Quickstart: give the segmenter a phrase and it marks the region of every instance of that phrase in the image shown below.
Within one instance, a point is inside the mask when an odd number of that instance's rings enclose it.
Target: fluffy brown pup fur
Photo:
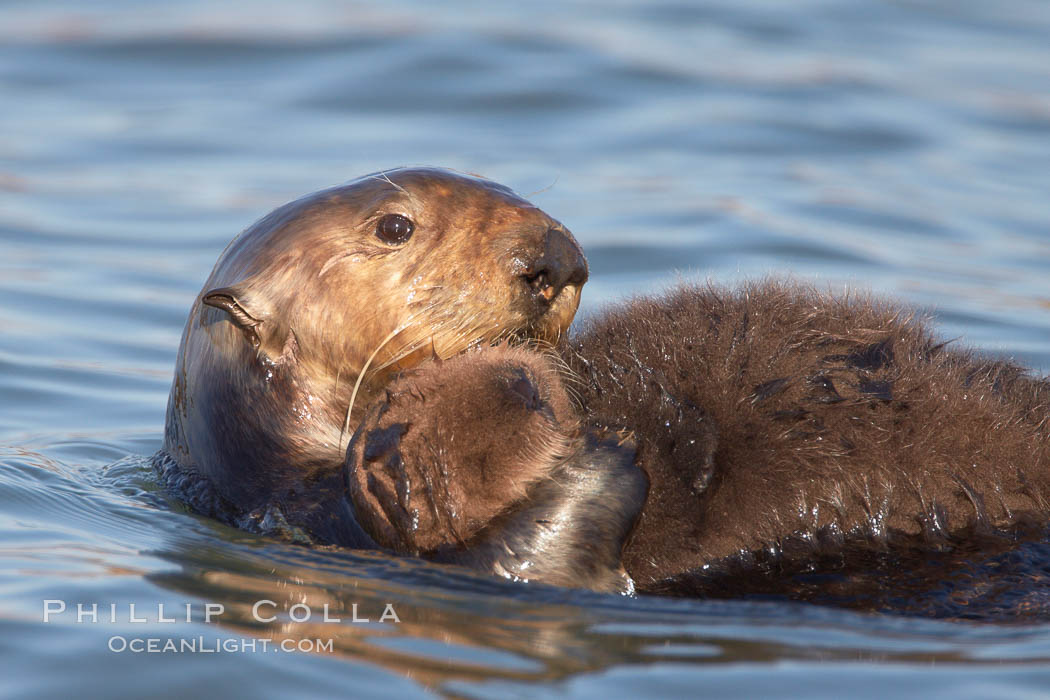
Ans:
[[[785,557],[803,560],[860,541],[884,548],[895,543],[937,548],[960,535],[1030,523],[1043,527],[1050,514],[1050,384],[1007,362],[989,360],[935,339],[921,320],[893,305],[861,295],[834,296],[794,282],[763,282],[732,290],[711,286],[684,286],[660,298],[638,299],[587,322],[564,351],[564,359],[582,382],[578,389],[589,422],[634,431],[651,489],[639,523],[625,550],[623,563],[641,590],[672,591],[666,580],[684,572],[718,568],[719,563]]]
[[[452,561],[515,577],[607,590],[625,590],[617,557],[642,592],[684,595],[773,594],[863,608],[991,618],[1045,614],[1050,604],[1030,588],[1038,552],[1022,551],[1020,574],[1003,564],[1018,526],[1045,527],[1050,513],[1050,385],[1011,364],[989,360],[937,341],[920,320],[892,305],[863,296],[833,296],[793,282],[765,282],[734,290],[686,285],[660,298],[639,299],[593,319],[562,348],[562,358],[503,347],[478,349],[450,361],[426,365],[396,382],[366,416],[348,451],[349,488],[357,518],[373,538],[396,551]],[[633,439],[583,440],[566,388],[577,394],[580,422],[600,437],[612,429]],[[633,462],[646,472],[650,486],[637,526],[623,545],[646,491]],[[950,584],[937,591],[940,577],[975,583],[967,593]],[[795,577],[819,573],[817,583]]]
[[[512,578],[609,591],[631,591],[631,583],[620,566],[621,551],[646,495],[645,475],[634,465],[634,444],[596,433],[584,434],[579,428],[577,413],[558,375],[558,363],[552,356],[503,345],[469,352],[446,361],[428,363],[396,380],[366,414],[346,453],[348,489],[358,521],[379,545],[404,553],[466,565]]]

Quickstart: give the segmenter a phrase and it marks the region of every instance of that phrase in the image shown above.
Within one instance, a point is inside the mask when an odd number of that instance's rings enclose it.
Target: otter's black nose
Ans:
[[[566,232],[551,228],[546,234],[542,251],[538,258],[527,268],[522,277],[537,299],[545,303],[551,303],[566,285],[580,286],[588,279],[588,269],[586,260],[576,241]]]

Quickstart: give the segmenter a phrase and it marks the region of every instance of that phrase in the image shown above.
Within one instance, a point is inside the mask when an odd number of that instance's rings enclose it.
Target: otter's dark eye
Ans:
[[[376,226],[376,236],[385,243],[392,245],[401,245],[408,241],[412,235],[414,230],[414,225],[412,221],[406,217],[398,214],[388,214],[380,218]]]

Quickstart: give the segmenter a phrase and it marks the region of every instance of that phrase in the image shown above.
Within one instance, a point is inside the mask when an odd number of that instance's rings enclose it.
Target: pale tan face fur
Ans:
[[[434,168],[390,171],[307,196],[275,210],[242,234],[224,251],[192,310],[183,339],[169,409],[165,448],[180,462],[194,465],[232,498],[236,488],[227,482],[230,476],[272,481],[274,467],[331,457],[337,460],[363,409],[395,372],[434,356],[447,358],[475,345],[513,336],[555,341],[568,328],[577,308],[587,269],[578,246],[561,224],[499,184]],[[584,268],[552,298],[540,299],[522,278],[543,250],[550,231],[562,233]],[[377,236],[377,224],[388,215],[400,215],[412,222],[412,236],[399,245]],[[363,370],[350,418],[346,410]],[[216,433],[233,431],[237,442]],[[280,445],[262,445],[279,435]]]

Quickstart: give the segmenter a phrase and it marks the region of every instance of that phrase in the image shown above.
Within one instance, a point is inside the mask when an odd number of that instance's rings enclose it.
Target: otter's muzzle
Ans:
[[[564,231],[552,228],[547,231],[541,255],[527,267],[521,277],[537,301],[548,306],[566,286],[572,285],[579,289],[588,279],[588,266],[580,246],[571,235]]]

